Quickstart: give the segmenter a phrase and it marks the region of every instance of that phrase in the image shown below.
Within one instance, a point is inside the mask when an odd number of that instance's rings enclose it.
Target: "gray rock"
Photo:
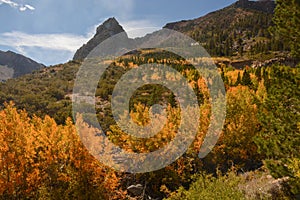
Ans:
[[[140,184],[135,184],[137,185],[132,185],[127,188],[127,189],[132,195],[137,196],[141,195],[143,191],[143,186]]]
[[[38,63],[35,61],[29,58],[11,51],[7,51],[5,52],[0,50],[0,77],[0,81],[4,80],[4,81],[10,78],[14,78],[27,74],[32,73],[33,71],[41,69],[45,67],[43,64]]]
[[[119,24],[115,18],[110,18],[103,23],[103,24],[98,27],[96,33],[94,37],[85,44],[79,49],[76,52],[73,58],[73,60],[82,60],[87,57],[90,52],[97,46],[102,42],[112,36],[121,33],[123,31],[127,38],[127,35],[124,30]]]

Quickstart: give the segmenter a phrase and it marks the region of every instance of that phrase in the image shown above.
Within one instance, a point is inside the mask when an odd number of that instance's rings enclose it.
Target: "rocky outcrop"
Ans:
[[[96,33],[94,37],[90,40],[79,49],[76,52],[73,58],[73,60],[82,60],[87,57],[90,52],[97,46],[102,42],[112,36],[120,33],[123,32],[126,34],[123,28],[119,24],[115,18],[110,18],[103,23],[103,24],[98,27]]]
[[[275,64],[279,65],[283,65],[292,67],[296,67],[299,61],[296,59],[291,58],[287,57],[276,57],[271,59],[263,61],[253,61],[252,65],[250,66],[253,68],[262,67],[271,66]]]

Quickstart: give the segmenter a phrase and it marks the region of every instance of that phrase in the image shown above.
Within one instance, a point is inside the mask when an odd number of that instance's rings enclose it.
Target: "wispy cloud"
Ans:
[[[13,8],[19,9],[19,10],[23,12],[23,11],[30,10],[34,10],[36,9],[32,6],[27,4],[24,4],[26,5],[20,4],[11,0],[0,0],[0,5],[2,4],[6,4],[12,7]]]
[[[127,33],[129,37],[134,38],[143,36],[160,28],[159,27],[159,26],[152,21],[143,19],[138,19],[132,20],[134,15],[134,12],[137,0],[95,0],[99,5],[99,7],[103,7],[104,8],[112,14],[112,16],[116,17],[119,21],[121,25],[125,30]]]
[[[60,34],[30,34],[22,32],[14,31],[10,32],[0,33],[0,45],[9,47],[13,49],[26,56],[32,57],[32,58],[44,63],[49,64],[58,63],[57,57],[60,56],[59,62],[64,62],[63,56],[66,62],[75,52],[78,49],[90,39],[96,32],[96,28],[100,25],[96,25],[89,28],[86,35],[77,35],[64,33]],[[140,37],[159,29],[153,22],[146,20],[133,20],[129,21],[120,21],[121,27],[122,25],[130,38]],[[45,58],[44,54],[47,55]]]
[[[29,34],[21,32],[8,32],[0,34],[0,45],[10,46],[15,48],[16,49],[22,49],[22,47],[39,47],[52,50],[61,50],[74,52],[77,49],[89,39],[88,37],[81,36],[77,35],[67,34]]]
[[[90,35],[83,36],[79,35],[67,34],[30,34],[19,32],[13,31],[15,32],[8,32],[0,34],[0,46],[4,46],[9,47],[10,50],[14,50],[37,61],[47,65],[51,65],[65,62],[70,59],[71,59],[77,49],[79,48],[90,39]]]
[[[20,7],[19,10],[22,11],[26,11],[27,9],[30,10],[34,10],[36,9],[32,6],[27,4],[25,5]]]
[[[14,8],[17,8],[18,6],[18,4],[10,0],[0,0],[0,6],[2,4],[6,4]]]
[[[161,28],[152,21],[146,20],[130,20],[128,21],[122,21],[120,22],[123,27],[127,33],[129,37],[133,38],[145,36],[147,33],[151,33],[155,31],[160,29]]]
[[[98,25],[94,25],[86,35],[77,35],[64,33],[62,34],[30,34],[22,32],[15,31],[11,32],[0,33],[0,45],[10,46],[16,49],[20,49],[23,47],[40,47],[46,49],[57,50],[61,50],[73,52],[75,51],[90,39],[95,33]],[[153,32],[155,30],[160,29],[150,21],[144,20],[137,20],[133,21],[123,21],[119,23],[122,25],[130,37],[134,37],[143,36],[147,33]]]
[[[151,33],[159,29],[162,28],[153,21],[143,19],[139,20],[126,20],[117,18],[117,19],[130,38],[133,38],[145,36],[146,34]],[[97,24],[93,26],[88,29],[87,36],[91,38],[96,32],[97,27],[103,23],[103,22],[109,18],[110,17],[106,17],[101,19],[101,23]]]

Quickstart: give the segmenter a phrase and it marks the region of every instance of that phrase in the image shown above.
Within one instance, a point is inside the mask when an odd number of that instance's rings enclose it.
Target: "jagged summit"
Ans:
[[[109,32],[110,30],[113,35],[114,31],[118,30],[122,30],[124,31],[122,27],[120,25],[118,21],[113,17],[108,19],[107,19],[103,24],[97,27],[97,29],[96,34],[100,34],[104,31],[108,30]]]
[[[124,34],[126,34],[123,28],[114,17],[106,20],[103,24],[98,27],[96,33],[94,37],[85,44],[79,49],[76,52],[73,58],[73,60],[82,60],[87,57],[90,52],[98,45],[102,42],[110,37],[119,33],[124,32]]]

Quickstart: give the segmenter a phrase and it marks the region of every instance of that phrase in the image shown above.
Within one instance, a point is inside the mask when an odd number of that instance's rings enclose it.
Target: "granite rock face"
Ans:
[[[85,44],[79,49],[76,52],[73,58],[73,60],[82,60],[87,57],[90,52],[97,46],[102,42],[112,36],[123,32],[126,34],[124,30],[120,25],[115,18],[110,18],[103,23],[103,24],[98,27],[96,33],[94,37]]]

